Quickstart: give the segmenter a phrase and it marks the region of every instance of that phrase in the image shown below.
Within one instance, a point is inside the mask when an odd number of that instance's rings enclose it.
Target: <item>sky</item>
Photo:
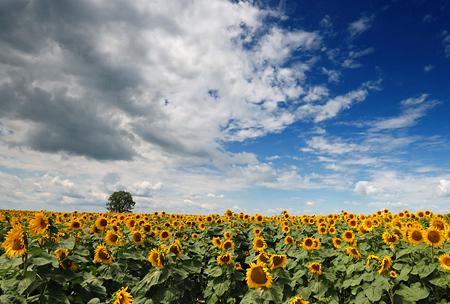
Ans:
[[[324,214],[342,211],[368,213],[385,208],[393,211],[430,209],[436,212],[450,212],[450,17],[450,1],[331,1],[317,0],[273,1],[177,0],[168,1],[126,0],[32,1],[6,0],[0,2],[0,209],[104,211],[108,196],[115,191],[128,190],[136,200],[135,212],[218,213],[230,209],[236,212],[279,214],[284,208],[292,214]]]

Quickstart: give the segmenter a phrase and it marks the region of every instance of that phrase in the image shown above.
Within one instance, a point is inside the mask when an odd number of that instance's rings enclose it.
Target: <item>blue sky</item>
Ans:
[[[294,214],[338,212],[344,210],[366,213],[385,208],[395,211],[429,209],[439,212],[450,212],[450,20],[450,3],[446,1],[205,1],[61,1],[51,3],[7,0],[0,5],[0,176],[1,208],[102,211],[108,195],[117,190],[128,190],[135,196],[137,213],[158,210],[188,213],[222,212],[226,209],[273,214],[285,209]]]

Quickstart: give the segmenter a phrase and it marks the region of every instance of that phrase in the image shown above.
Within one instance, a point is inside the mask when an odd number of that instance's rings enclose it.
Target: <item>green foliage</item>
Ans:
[[[106,205],[106,209],[110,212],[123,213],[130,213],[135,205],[135,203],[133,200],[132,196],[129,192],[123,191],[117,191],[113,193],[112,193],[108,199],[108,201]]]

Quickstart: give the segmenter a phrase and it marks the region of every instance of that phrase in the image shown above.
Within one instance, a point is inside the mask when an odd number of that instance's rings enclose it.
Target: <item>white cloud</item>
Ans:
[[[424,72],[430,72],[434,67],[434,66],[430,64],[431,65],[425,65],[424,68]]]
[[[437,184],[437,192],[439,196],[450,196],[450,180],[442,179],[439,182],[438,186]]]
[[[334,83],[338,83],[340,79],[341,74],[339,71],[325,68],[326,67],[322,67],[321,69],[322,73],[326,75],[328,77],[328,81]]]
[[[323,86],[315,86],[310,88],[309,88],[307,93],[303,100],[307,102],[311,102],[320,100],[328,96],[329,94],[329,89]]]
[[[352,190],[356,193],[366,195],[370,195],[379,192],[379,189],[377,188],[372,184],[367,181],[358,181],[355,185],[354,190]]]
[[[374,17],[373,15],[371,16],[363,16],[355,21],[349,24],[348,29],[349,32],[351,37],[356,37],[368,30],[372,25],[373,19],[374,21]]]
[[[322,136],[316,136],[307,141],[307,145],[306,149],[302,147],[301,151],[308,152],[315,151],[319,153],[334,154],[344,154],[357,151],[362,151],[367,150],[367,148],[353,143],[349,143],[343,142],[338,138],[332,139],[328,139]]]
[[[446,57],[450,57],[450,33],[448,31],[444,30],[441,34],[442,38],[442,42],[444,49],[444,53]]]

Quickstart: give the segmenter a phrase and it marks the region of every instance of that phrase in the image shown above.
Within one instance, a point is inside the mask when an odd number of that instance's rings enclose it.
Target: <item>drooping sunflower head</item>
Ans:
[[[36,213],[34,218],[33,219],[29,221],[29,229],[30,233],[34,235],[44,233],[47,229],[49,226],[49,221],[47,217],[43,212],[38,212],[40,213]]]
[[[380,262],[380,258],[378,256],[374,255],[369,255],[366,260],[366,267],[369,267],[372,261],[376,261],[377,263]]]
[[[348,246],[346,249],[346,253],[350,256],[351,256],[356,259],[358,259],[362,256],[361,255],[358,249],[357,248],[352,246]]]
[[[431,227],[424,231],[424,239],[427,244],[433,247],[441,247],[443,244],[445,240],[443,235],[442,235],[440,230],[435,229],[434,227]]]
[[[148,256],[148,260],[152,265],[153,267],[164,268],[162,257],[162,253],[157,249],[156,248],[151,250]]]
[[[392,266],[392,259],[388,256],[384,256],[382,260],[381,261],[381,266],[378,271],[379,274],[381,274],[387,270]]]
[[[253,249],[258,252],[264,251],[267,247],[267,244],[265,240],[262,236],[258,236],[254,238],[253,243]]]
[[[55,253],[54,251],[56,258],[57,256],[58,261],[61,261],[65,259],[69,254],[69,250],[67,249],[57,249],[56,251],[55,249]]]
[[[113,303],[114,304],[132,304],[133,302],[133,298],[132,296],[127,290],[128,287],[122,287],[115,295],[115,299]]]
[[[439,260],[440,266],[444,269],[448,271],[450,271],[450,254],[442,254],[441,256],[440,254]]]
[[[22,228],[21,224],[15,224],[13,228],[9,230],[2,244],[2,246],[6,252],[8,257],[19,257],[24,255],[27,251],[27,240],[26,235]]]
[[[388,231],[384,231],[383,235],[382,236],[384,241],[386,245],[391,246],[395,245],[398,242],[399,238],[398,234],[392,234]]]
[[[96,247],[95,252],[94,258],[94,262],[103,264],[108,265],[110,265],[113,261],[113,257],[111,253],[104,244],[101,244]]]
[[[281,268],[285,266],[287,262],[287,255],[283,254],[274,254],[270,256],[269,263],[270,269],[274,269]]]
[[[234,263],[233,258],[233,257],[232,253],[224,253],[220,255],[219,255],[216,260],[219,265],[221,266],[225,265],[232,264]]]
[[[166,253],[172,253],[176,255],[177,256],[181,256],[183,254],[182,247],[180,240],[177,240],[174,242],[167,248]]]
[[[314,275],[321,275],[322,273],[322,266],[320,262],[315,261],[310,263],[309,262],[308,267],[309,271]]]
[[[256,288],[263,287],[270,288],[272,285],[272,276],[269,272],[265,264],[261,263],[251,263],[250,268],[247,269],[246,274],[246,278],[247,284],[249,288]]]

